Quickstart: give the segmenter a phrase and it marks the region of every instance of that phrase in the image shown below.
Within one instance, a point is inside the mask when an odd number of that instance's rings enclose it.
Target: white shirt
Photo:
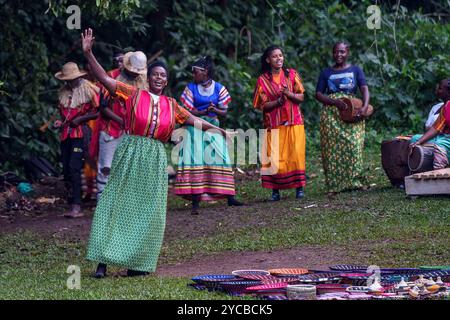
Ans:
[[[153,100],[155,104],[159,103],[160,98],[161,97],[150,92],[148,93],[150,93]]]
[[[439,116],[439,112],[436,111],[438,111],[443,105],[444,103],[442,102],[440,103],[438,103],[433,106],[430,112],[427,120],[425,124],[426,129],[430,128],[432,126]],[[437,114],[435,113],[437,112]]]

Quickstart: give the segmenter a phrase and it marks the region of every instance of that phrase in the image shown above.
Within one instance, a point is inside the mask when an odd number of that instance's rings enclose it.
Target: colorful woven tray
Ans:
[[[331,270],[346,271],[350,271],[367,270],[368,266],[362,265],[336,265],[329,267]]]
[[[265,281],[269,281],[279,279],[281,279],[271,275],[253,274],[244,274],[246,273],[242,274],[239,277],[244,279],[251,280]]]
[[[243,277],[247,275],[270,275],[270,272],[269,272],[265,270],[236,270],[232,272],[232,275],[239,276],[239,277]]]
[[[197,283],[204,284],[207,282],[216,282],[233,281],[239,279],[239,278],[233,275],[202,275],[200,276],[199,276],[192,278],[192,282],[193,281]]]
[[[338,292],[346,292],[346,288],[350,286],[349,285],[341,284],[319,284],[316,286],[317,290],[317,294],[333,293]]]
[[[288,285],[288,283],[284,283],[286,282],[282,283],[268,284],[266,284],[250,287],[247,288],[248,291],[270,291],[276,289],[285,289]]]
[[[341,276],[335,273],[317,273],[315,274],[309,274],[301,275],[297,277],[300,282],[305,283],[319,283],[336,282],[341,280]]]
[[[261,282],[257,281],[231,281],[229,282],[221,282],[220,285],[221,289],[226,292],[230,294],[239,294],[246,293],[248,287],[256,286],[261,284]]]
[[[291,276],[307,274],[308,272],[308,270],[303,268],[281,268],[279,269],[273,269],[269,270],[269,272],[271,275],[282,276]]]
[[[420,266],[419,268],[423,270],[450,270],[450,265],[448,266]]]

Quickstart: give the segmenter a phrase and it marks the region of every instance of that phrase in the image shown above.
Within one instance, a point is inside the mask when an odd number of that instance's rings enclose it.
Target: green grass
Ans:
[[[246,181],[237,185],[240,198],[253,205],[242,208],[237,218],[239,223],[228,224],[229,218],[225,216],[216,222],[223,228],[206,236],[192,234],[191,238],[172,238],[164,243],[160,259],[161,264],[187,261],[198,254],[218,254],[231,251],[239,252],[296,248],[304,246],[318,246],[326,248],[337,246],[344,250],[348,262],[380,265],[384,267],[414,267],[422,265],[450,265],[450,213],[449,198],[429,197],[411,201],[405,197],[404,191],[391,188],[380,165],[380,157],[377,150],[367,150],[366,158],[367,183],[374,187],[368,191],[343,192],[331,201],[324,194],[324,180],[318,152],[308,153],[308,174],[310,178],[307,189],[307,198],[299,202],[295,199],[292,191],[283,193],[285,200],[275,204],[261,202],[269,196],[268,191],[261,188],[259,181]],[[0,299],[22,298],[29,299],[221,299],[230,298],[224,295],[193,290],[187,287],[188,278],[162,278],[154,276],[136,279],[112,277],[99,281],[91,277],[93,264],[85,261],[85,240],[70,241],[56,237],[45,239],[36,234],[25,233],[21,234],[0,235]],[[79,265],[82,271],[81,290],[67,290],[66,285],[68,265]],[[186,201],[178,198],[171,198],[169,210],[186,208]],[[214,210],[221,210],[223,203],[204,205]]]

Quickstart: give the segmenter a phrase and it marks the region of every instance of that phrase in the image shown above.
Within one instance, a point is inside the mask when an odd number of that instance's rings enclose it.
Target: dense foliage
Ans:
[[[240,128],[261,127],[261,115],[252,110],[251,103],[254,85],[259,68],[259,58],[263,48],[273,43],[284,46],[288,65],[295,68],[302,74],[307,93],[307,101],[302,105],[311,138],[316,139],[320,105],[313,99],[315,86],[320,70],[331,64],[331,47],[336,40],[345,39],[351,43],[351,61],[363,67],[369,82],[373,104],[378,111],[368,125],[368,139],[381,139],[394,130],[408,132],[421,131],[424,116],[435,99],[433,91],[438,80],[449,76],[450,64],[450,46],[449,1],[383,1],[381,30],[369,30],[366,25],[369,15],[366,8],[375,1],[283,0],[278,1],[196,0],[150,1],[128,0],[85,1],[81,6],[81,27],[94,27],[97,40],[95,51],[104,66],[109,67],[112,50],[116,47],[144,50],[149,57],[162,52],[160,57],[167,61],[171,70],[171,83],[167,93],[178,97],[190,77],[189,65],[200,55],[211,54],[217,63],[217,79],[226,85],[232,94],[233,104],[225,123],[227,127]],[[67,30],[66,20],[70,15],[65,8],[74,2],[66,0],[40,2],[0,0],[0,44],[0,151],[0,170],[18,169],[21,160],[32,154],[44,154],[53,160],[58,159],[58,141],[56,132],[48,129],[44,134],[37,129],[56,112],[56,93],[60,83],[52,76],[66,61],[71,60],[84,63],[78,43],[80,30]]]

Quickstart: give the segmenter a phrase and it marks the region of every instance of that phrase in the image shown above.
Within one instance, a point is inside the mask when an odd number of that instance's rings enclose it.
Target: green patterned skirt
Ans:
[[[324,106],[321,113],[320,124],[321,147],[323,167],[325,175],[326,185],[328,192],[339,192],[345,190],[357,189],[363,186],[364,179],[363,174],[363,154],[365,134],[365,120],[355,123],[346,123],[340,119],[337,107],[333,106]],[[330,95],[330,98],[334,99],[342,97],[352,97],[345,94],[341,93]]]
[[[167,158],[163,143],[154,139],[138,136],[125,135],[118,147],[113,158],[109,180],[99,200],[93,219],[88,247],[87,259],[102,263],[115,265],[138,271],[151,272],[155,271],[162,244],[165,229],[168,185],[167,176]]]

